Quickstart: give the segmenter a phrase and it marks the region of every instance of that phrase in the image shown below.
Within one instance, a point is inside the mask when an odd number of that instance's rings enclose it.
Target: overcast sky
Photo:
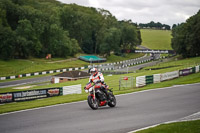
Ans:
[[[67,4],[74,3],[76,3],[74,4],[90,7],[101,8],[105,9],[109,11],[119,20],[127,20],[131,19],[133,21],[131,22],[144,23],[148,23],[151,21],[157,22],[161,22],[163,24],[167,24],[171,26],[174,24],[176,24],[184,22],[191,16],[196,14],[200,9],[200,0],[57,0]]]

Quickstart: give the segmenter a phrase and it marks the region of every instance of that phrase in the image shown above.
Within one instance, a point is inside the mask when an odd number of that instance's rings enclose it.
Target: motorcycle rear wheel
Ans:
[[[98,109],[98,102],[96,98],[94,100],[92,96],[88,96],[88,105],[94,110]]]

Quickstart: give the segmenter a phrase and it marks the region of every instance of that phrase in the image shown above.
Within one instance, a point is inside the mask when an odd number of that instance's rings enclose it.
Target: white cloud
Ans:
[[[147,23],[151,21],[159,22],[171,25],[184,22],[191,16],[197,13],[200,8],[200,1],[198,0],[57,0],[67,4],[74,3],[75,3],[79,5],[105,9],[110,11],[118,20],[127,20],[131,19],[133,22],[142,23]]]

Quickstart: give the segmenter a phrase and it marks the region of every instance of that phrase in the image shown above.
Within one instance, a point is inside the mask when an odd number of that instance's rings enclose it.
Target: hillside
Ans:
[[[169,30],[157,30],[145,29],[141,29],[142,45],[143,46],[144,46],[151,49],[157,49],[168,50],[172,50],[171,43],[171,31]]]

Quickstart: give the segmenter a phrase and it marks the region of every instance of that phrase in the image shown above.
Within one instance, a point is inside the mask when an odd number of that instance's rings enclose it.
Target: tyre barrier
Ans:
[[[189,68],[176,71],[168,72],[160,74],[157,74],[145,76],[140,76],[136,77],[136,87],[142,87],[149,84],[162,82],[163,81],[169,80],[180,77],[180,76],[184,76],[194,73],[198,73],[200,70],[200,65],[197,66],[193,67],[191,67]]]

